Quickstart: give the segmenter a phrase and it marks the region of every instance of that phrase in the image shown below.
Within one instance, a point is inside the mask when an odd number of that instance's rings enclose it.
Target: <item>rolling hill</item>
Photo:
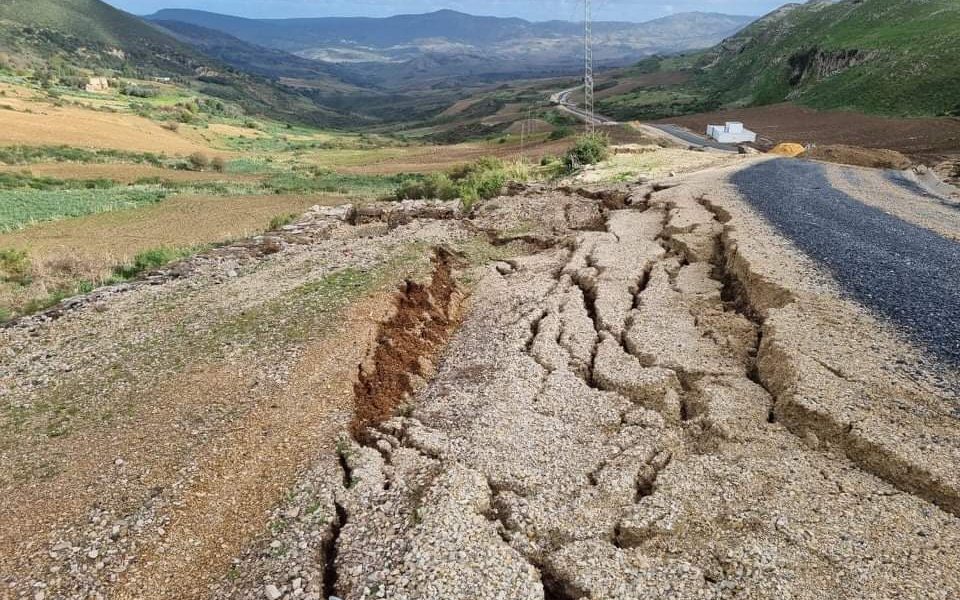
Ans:
[[[35,72],[46,72],[56,76],[66,73],[132,77],[147,79],[158,77],[169,78],[209,95],[235,102],[248,112],[318,125],[345,124],[354,118],[323,107],[298,91],[278,85],[269,78],[243,72],[214,59],[156,27],[98,0],[7,0],[0,3],[0,51],[13,66]]]
[[[904,116],[960,114],[960,4],[954,0],[814,0],[805,4],[789,5],[764,17],[707,53],[699,79],[702,87],[715,93],[720,103],[737,105],[768,104],[790,99],[815,108],[844,109]]]
[[[788,4],[767,15],[708,50],[649,58],[629,68],[599,74],[598,85],[609,87],[598,92],[599,110],[617,119],[657,119],[724,108],[740,108],[790,102],[813,108],[844,110],[898,117],[960,116],[960,4],[955,0],[813,0],[803,4]]]

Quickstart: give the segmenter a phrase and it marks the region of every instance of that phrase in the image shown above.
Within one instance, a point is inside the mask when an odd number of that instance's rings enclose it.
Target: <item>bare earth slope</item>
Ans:
[[[10,597],[85,598],[97,593],[110,598],[549,598],[953,598],[960,595],[960,435],[957,370],[911,342],[897,323],[882,320],[845,295],[842,282],[750,207],[740,177],[764,174],[765,159],[745,158],[730,166],[615,190],[526,189],[483,203],[469,220],[447,203],[312,211],[289,229],[191,259],[126,290],[111,289],[3,331],[0,567]],[[924,196],[916,194],[891,212],[925,227]],[[383,293],[409,277],[395,294]]]

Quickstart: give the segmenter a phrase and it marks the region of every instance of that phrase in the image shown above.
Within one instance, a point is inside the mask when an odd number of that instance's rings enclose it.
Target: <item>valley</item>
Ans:
[[[781,7],[760,18],[700,12],[594,24],[596,112],[584,108],[583,24],[559,10],[538,21],[439,10],[419,15],[255,19],[180,8],[137,17],[98,0],[9,0],[0,8],[0,599],[495,600],[952,598],[960,596],[960,339],[960,122],[952,104],[958,72],[950,39],[960,13],[945,0],[818,0]],[[744,144],[706,143],[707,125],[740,121],[758,136]]]

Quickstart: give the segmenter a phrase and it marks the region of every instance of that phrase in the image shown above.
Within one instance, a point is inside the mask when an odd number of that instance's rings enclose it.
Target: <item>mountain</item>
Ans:
[[[326,87],[331,90],[352,91],[352,87],[343,80],[345,74],[334,65],[304,58],[279,50],[253,44],[217,30],[182,22],[157,20],[151,22],[180,41],[194,47],[206,55],[245,72],[275,79],[285,83],[310,87]]]
[[[815,0],[802,4],[790,4],[770,14],[726,40],[706,55],[699,79],[702,88],[714,93],[719,103],[739,105],[766,104],[790,100],[821,109],[851,109],[874,113],[907,116],[960,114],[960,2],[953,0]]]
[[[209,95],[233,101],[249,112],[315,124],[337,124],[349,122],[350,117],[319,106],[310,98],[275,83],[268,78],[242,72],[206,55],[162,30],[99,0],[3,0],[0,4],[0,51],[18,66],[36,71],[73,71],[141,78],[168,77]]]
[[[342,66],[345,72],[366,84],[389,87],[410,85],[412,81],[452,79],[456,81],[568,73],[582,65],[582,24],[559,21],[535,23],[515,18],[480,17],[449,10],[424,14],[374,18],[249,19],[193,10],[168,9],[147,17],[151,21],[167,23],[178,22],[220,31],[250,43]],[[707,13],[686,13],[644,23],[598,22],[593,29],[596,42],[595,59],[599,65],[626,65],[651,54],[708,47],[731,35],[750,22],[751,18]]]

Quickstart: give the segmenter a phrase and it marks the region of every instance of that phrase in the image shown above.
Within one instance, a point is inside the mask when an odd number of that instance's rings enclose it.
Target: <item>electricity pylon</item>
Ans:
[[[595,129],[594,116],[595,112],[594,95],[593,48],[592,29],[592,0],[584,0],[584,53],[585,61],[584,92],[585,98],[584,109],[588,116],[586,127],[587,132],[592,133]]]

